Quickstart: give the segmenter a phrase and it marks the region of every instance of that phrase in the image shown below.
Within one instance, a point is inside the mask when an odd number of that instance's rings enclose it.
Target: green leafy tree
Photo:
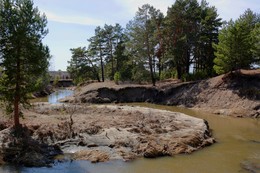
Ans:
[[[257,32],[259,18],[257,17],[258,15],[253,13],[251,10],[247,10],[243,15],[241,15],[239,19],[234,22],[230,21],[221,31],[219,35],[219,43],[214,45],[214,47],[216,50],[215,55],[216,55],[214,68],[217,73],[220,74],[244,68],[245,69],[249,69],[252,64],[257,61],[257,57],[259,58],[257,49],[257,45],[259,42],[259,38],[255,32]]]
[[[50,77],[49,73],[46,73],[40,76],[39,77],[36,81],[35,87],[36,91],[40,91],[45,89],[50,83]]]
[[[126,55],[125,41],[120,41],[118,44],[114,53],[114,57],[116,61],[116,71],[120,73],[121,75],[121,79],[124,80],[130,80],[132,77],[132,70],[133,66],[130,60],[128,55]]]
[[[252,32],[252,37],[254,40],[253,39],[254,45],[252,51],[253,52],[254,60],[253,59],[254,63],[255,63],[259,65],[260,65],[260,22],[257,24],[256,25],[253,31]]]
[[[194,71],[197,75],[202,73],[207,74],[206,76],[210,77],[214,75],[214,69],[213,71],[214,62],[213,62],[215,58],[214,51],[215,51],[212,45],[213,43],[217,44],[218,43],[218,39],[219,29],[222,24],[221,19],[222,18],[218,18],[217,9],[214,7],[210,7],[208,3],[204,0],[201,2],[200,9],[200,13],[199,28],[197,34],[196,40],[194,44],[193,55]]]
[[[46,28],[47,22],[45,15],[41,15],[38,9],[34,7],[32,0],[0,0],[0,51],[1,65],[3,69],[1,83],[1,99],[7,103],[7,110],[10,112],[14,112],[14,126],[19,128],[20,124],[19,120],[20,110],[20,104],[27,105],[28,104],[28,93],[35,91],[35,84],[39,76],[43,75],[48,70],[50,56],[48,47],[42,44],[42,40],[48,32]]]
[[[113,80],[114,74],[116,70],[117,66],[117,60],[115,56],[115,53],[119,43],[120,45],[122,41],[123,42],[124,42],[126,38],[123,32],[123,28],[118,24],[117,24],[114,26],[105,24],[102,30],[104,34],[102,35],[103,37],[103,54],[105,61],[105,65],[104,63],[105,68],[105,72],[106,76],[112,80]]]
[[[86,47],[77,47],[79,48],[70,49],[72,54],[72,57],[70,61],[68,61],[69,65],[67,68],[67,70],[71,75],[74,80],[75,83],[77,84],[84,81],[88,79],[96,79],[100,82],[99,74],[98,73],[97,68],[93,63],[90,56],[91,56],[89,52],[86,49]]]
[[[131,74],[132,78],[132,81],[137,82],[141,84],[142,82],[146,82],[150,81],[150,73],[147,69],[147,67],[146,69],[143,63],[142,65],[142,62],[137,63],[139,64],[134,64],[132,70],[131,69],[132,76]]]
[[[53,82],[53,86],[58,87],[59,82],[60,80],[60,76],[58,74],[56,77],[55,75]]]
[[[88,40],[90,44],[89,43],[88,51],[91,52],[91,56],[95,59],[97,64],[100,66],[101,72],[101,78],[103,83],[105,80],[105,72],[104,70],[106,49],[105,46],[105,33],[103,29],[99,26],[95,28],[95,35],[89,39]]]
[[[158,10],[148,4],[146,4],[139,8],[138,10],[134,19],[134,20],[130,21],[128,25],[127,26],[127,34],[129,37],[128,50],[131,50],[132,54],[133,54],[137,57],[136,62],[140,61],[139,62],[139,65],[145,63],[143,62],[148,62],[147,66],[150,72],[151,80],[153,85],[155,85],[156,81],[156,68],[155,64],[156,54],[156,47],[158,44],[157,33],[156,29],[157,29],[158,20],[161,20],[162,13]]]
[[[215,57],[213,48],[212,43],[217,43],[218,39],[219,27],[222,25],[221,20],[218,16],[217,11],[214,7],[210,7],[206,1],[204,0],[199,4],[197,0],[176,0],[174,4],[168,9],[167,14],[165,18],[165,25],[164,30],[166,37],[166,50],[165,54],[166,56],[165,65],[169,64],[170,66],[163,67],[166,69],[174,68],[172,70],[177,71],[177,76],[180,80],[184,76],[188,76],[192,65],[194,66],[194,73],[200,73],[205,71],[209,76],[213,76],[213,61]]]
[[[156,26],[155,36],[158,41],[158,45],[157,43],[155,51],[155,56],[157,57],[158,61],[157,65],[158,69],[158,73],[159,79],[161,79],[161,75],[163,68],[163,60],[165,55],[166,41],[164,34],[165,34],[163,29],[164,27],[164,17],[163,13],[158,13],[156,20],[153,20]]]
[[[121,58],[118,55],[117,50],[120,46],[118,45],[124,43],[126,39],[125,33],[124,35],[123,30],[123,28],[118,24],[114,25],[116,26],[106,24],[102,29],[99,25],[95,30],[95,35],[88,39],[89,43],[90,43],[87,50],[89,59],[92,59],[92,63],[100,69],[101,69],[101,75],[102,81],[104,81],[106,77],[112,80],[114,79],[114,74],[118,67],[119,62],[117,61]]]
[[[85,47],[83,48],[80,47],[76,48],[70,49],[72,56],[70,61],[68,61],[69,65],[67,68],[67,70],[70,74],[73,79],[75,84],[79,84],[77,83],[81,82],[83,73],[82,72],[85,67],[85,63],[86,52]]]
[[[114,80],[117,85],[118,85],[120,80],[121,80],[121,76],[120,72],[116,72],[114,75]]]
[[[166,23],[167,27],[166,29],[167,35],[169,39],[168,44],[168,54],[173,56],[173,61],[175,65],[177,70],[177,74],[179,79],[184,75],[189,73],[190,66],[192,62],[193,49],[195,44],[196,44],[199,27],[200,15],[200,7],[197,0],[176,0],[173,6],[167,10]]]
[[[108,75],[109,77],[110,75],[110,80],[114,75],[114,54],[113,56],[115,42],[115,38],[113,30],[114,30],[113,26],[111,25],[107,25],[106,23],[103,29],[102,29],[104,34],[103,35],[104,39],[103,37],[104,43],[104,55],[103,55],[105,58],[107,63],[111,63],[111,69]]]

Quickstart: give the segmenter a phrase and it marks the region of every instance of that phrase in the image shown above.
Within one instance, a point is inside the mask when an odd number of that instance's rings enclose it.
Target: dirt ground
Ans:
[[[33,108],[24,112],[26,116],[21,122],[27,126],[33,139],[41,143],[43,143],[61,148],[66,153],[73,153],[73,159],[84,160],[89,160],[93,162],[107,161],[113,159],[131,160],[138,157],[146,157],[151,158],[163,156],[172,156],[181,153],[190,153],[209,145],[215,142],[211,135],[207,124],[204,120],[188,116],[183,114],[160,110],[137,107],[112,105],[88,105],[84,104],[80,105],[52,105],[41,103],[35,103]],[[0,140],[1,143],[5,142]]]

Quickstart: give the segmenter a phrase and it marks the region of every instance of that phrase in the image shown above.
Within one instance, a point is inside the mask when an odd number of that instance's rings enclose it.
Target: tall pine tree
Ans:
[[[35,90],[35,84],[38,77],[46,73],[49,63],[50,56],[48,47],[42,44],[42,40],[48,32],[46,28],[47,22],[45,15],[41,15],[38,9],[34,7],[32,0],[0,0],[0,50],[1,66],[3,70],[1,76],[1,89],[0,93],[1,97],[7,104],[7,110],[10,112],[14,112],[14,126],[17,127],[20,125],[19,119],[20,113],[20,104],[24,105],[28,104],[28,94]]]
[[[259,15],[255,14],[250,10],[246,10],[244,14],[240,16],[240,18],[234,22],[230,21],[221,31],[219,35],[219,43],[214,45],[214,47],[216,50],[215,55],[216,55],[214,68],[217,73],[220,74],[240,69],[249,69],[252,64],[256,61],[257,55],[256,57],[257,47],[257,43],[259,43],[259,37],[255,33],[258,27],[259,19]]]
[[[157,34],[156,29],[159,27],[157,26],[158,22],[156,21],[160,20],[162,15],[160,11],[155,9],[154,7],[149,5],[150,4],[146,4],[139,8],[133,21],[130,21],[127,27],[128,34],[130,41],[129,39],[128,50],[132,49],[131,51],[136,55],[137,61],[140,61],[139,65],[140,64],[145,64],[147,63],[150,73],[151,80],[153,84],[154,86],[156,82],[156,69],[155,65],[156,65],[155,61],[156,55],[156,51],[155,49],[159,42],[157,38]]]
[[[167,46],[167,51],[169,55],[173,56],[174,63],[176,67],[177,71],[177,76],[179,79],[184,75],[189,73],[190,66],[192,62],[193,47],[195,45],[199,29],[200,12],[200,8],[197,0],[177,0],[172,7],[168,9],[166,20],[166,32],[168,37]]]

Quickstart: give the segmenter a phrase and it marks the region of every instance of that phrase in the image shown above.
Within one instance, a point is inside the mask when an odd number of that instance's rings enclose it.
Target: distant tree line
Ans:
[[[217,9],[209,4],[204,0],[200,3],[196,0],[176,0],[174,4],[168,8],[166,17],[159,10],[148,4],[146,4],[139,8],[134,18],[127,24],[126,28],[122,28],[119,24],[113,25],[98,26],[95,30],[95,35],[88,39],[89,43],[88,47],[71,48],[72,57],[67,68],[77,84],[90,79],[95,79],[102,82],[106,79],[114,79],[126,81],[144,82],[149,81],[155,85],[156,81],[174,77],[183,80],[192,80],[201,79],[224,73],[241,68],[249,68],[254,64],[259,63],[260,41],[260,16],[249,9],[235,21],[223,22],[218,16]]]

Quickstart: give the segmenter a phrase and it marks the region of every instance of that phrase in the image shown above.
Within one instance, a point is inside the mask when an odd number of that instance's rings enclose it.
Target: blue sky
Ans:
[[[81,46],[87,46],[88,44],[87,39],[94,35],[94,29],[98,26],[104,26],[104,24],[113,24],[118,23],[125,27],[129,20],[132,20],[138,8],[144,4],[148,3],[161,10],[165,15],[168,7],[174,4],[175,0],[34,0],[34,4],[38,7],[41,12],[47,14],[49,34],[44,38],[44,43],[48,45],[51,51],[52,57],[50,70],[66,70],[68,64],[66,62],[70,60],[71,56],[70,48],[75,48]],[[225,20],[236,19],[248,8],[249,8],[256,12],[260,13],[260,5],[259,0],[207,0],[211,6],[215,6],[218,10],[219,16]]]

